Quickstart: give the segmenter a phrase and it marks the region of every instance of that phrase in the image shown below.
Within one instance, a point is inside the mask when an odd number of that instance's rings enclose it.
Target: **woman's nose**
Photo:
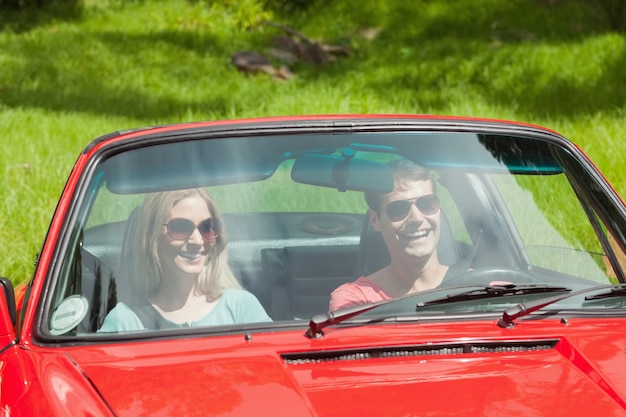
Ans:
[[[187,240],[187,242],[196,244],[200,244],[200,245],[204,243],[202,236],[199,231],[198,228],[194,228],[194,230]]]

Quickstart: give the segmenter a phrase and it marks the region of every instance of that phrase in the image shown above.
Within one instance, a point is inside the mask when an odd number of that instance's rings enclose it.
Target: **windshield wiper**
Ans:
[[[476,299],[505,296],[553,292],[572,291],[564,287],[553,287],[545,285],[522,285],[506,284],[508,285],[494,286],[467,285],[448,287],[440,287],[430,290],[418,293],[423,296],[429,293],[440,293],[446,291],[452,291],[462,289],[472,288],[475,290],[467,291],[423,303],[418,303],[416,309],[422,306]],[[313,316],[309,322],[309,326],[305,334],[310,338],[318,338],[323,336],[323,328],[341,323],[354,317],[381,306],[416,296],[418,294],[410,294],[410,295],[394,299],[360,305]]]
[[[454,287],[438,288],[420,293],[421,295],[463,288],[480,287],[474,290],[462,292],[438,299],[416,304],[416,310],[423,306],[433,305],[485,298],[553,292],[566,292],[566,294],[520,303],[509,309],[505,310],[498,322],[499,327],[510,327],[514,325],[513,321],[556,302],[588,292],[598,291],[610,287],[610,291],[587,297],[586,300],[617,296],[626,296],[626,283],[623,284],[601,285],[587,288],[573,292],[570,288],[544,285],[517,285],[511,284],[499,286],[491,286],[483,287],[472,285],[466,285]],[[405,297],[357,306],[317,315],[310,320],[308,329],[305,334],[310,338],[318,338],[322,336],[325,327],[341,323],[354,317],[384,305],[399,301],[404,298],[409,298],[417,294],[412,294]]]
[[[310,338],[318,338],[323,336],[323,328],[341,323],[351,318],[381,306],[416,296],[417,294],[410,294],[403,297],[378,302],[359,305],[321,314],[316,315],[312,317],[305,335]],[[439,287],[418,293],[424,295],[430,293],[439,293],[443,291],[448,291],[456,289],[477,288],[483,288],[477,285],[460,285],[462,286],[444,287]]]
[[[593,300],[604,299],[614,297],[622,297],[626,296],[626,287],[620,286],[616,287],[612,287],[610,291],[597,294],[585,297],[585,300]]]
[[[309,322],[309,326],[305,334],[308,338],[318,338],[323,336],[323,329],[328,326],[340,323],[353,317],[373,309],[394,300],[386,300],[382,302],[365,304],[339,310],[335,312],[330,312],[313,316]]]
[[[626,295],[626,284],[615,284],[613,285],[603,285],[586,288],[581,290],[562,295],[526,302],[522,302],[511,308],[504,311],[502,316],[498,321],[498,326],[505,328],[514,326],[514,320],[532,313],[549,305],[562,300],[568,298],[583,294],[587,292],[597,291],[606,288],[611,288],[611,291],[599,294],[591,297],[598,297],[607,296],[605,297],[615,296],[622,292],[622,295]],[[590,299],[588,296],[586,299]]]
[[[497,285],[489,286],[479,289],[446,296],[446,297],[419,303],[416,306],[416,310],[421,308],[430,306],[478,299],[482,299],[496,297],[524,295],[551,292],[568,292],[572,290],[565,287],[550,286],[541,284],[525,285],[505,284],[507,285]]]

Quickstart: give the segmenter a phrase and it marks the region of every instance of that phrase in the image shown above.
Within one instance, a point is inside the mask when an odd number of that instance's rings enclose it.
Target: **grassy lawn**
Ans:
[[[323,113],[428,113],[512,119],[550,127],[576,142],[590,155],[621,194],[626,193],[626,177],[621,159],[626,147],[626,33],[610,29],[609,17],[583,0],[360,0],[316,0],[308,9],[283,13],[261,8],[259,0],[226,0],[219,2],[176,0],[88,0],[77,13],[0,14],[0,123],[3,132],[0,168],[4,172],[1,194],[0,274],[17,282],[28,278],[62,188],[77,155],[92,138],[115,130],[146,125],[209,119]],[[266,75],[246,76],[236,71],[230,61],[231,53],[241,50],[265,51],[280,30],[259,23],[261,17],[295,28],[309,37],[351,47],[354,53],[324,66],[300,63],[291,66],[296,78],[279,82]],[[363,36],[364,30],[378,34],[374,38]]]

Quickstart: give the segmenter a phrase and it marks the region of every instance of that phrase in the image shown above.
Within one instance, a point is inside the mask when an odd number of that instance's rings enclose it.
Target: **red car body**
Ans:
[[[12,347],[3,353],[3,401],[15,415],[31,416],[56,415],[254,415],[301,416],[351,415],[366,412],[370,415],[483,415],[493,413],[500,415],[624,415],[626,380],[624,373],[626,341],[621,320],[584,320],[561,323],[557,320],[520,325],[512,331],[498,328],[495,323],[464,323],[456,325],[405,325],[377,328],[329,331],[322,342],[307,340],[297,331],[255,337],[247,341],[241,336],[214,338],[209,342],[200,338],[181,342],[177,341],[59,349]],[[365,360],[347,359],[325,363],[285,364],[281,355],[314,351],[336,351],[356,357],[363,349],[403,348],[409,351],[414,348],[479,344],[497,345],[547,341],[556,343],[552,349],[525,352],[516,350],[484,353],[440,353]]]
[[[75,335],[57,340],[46,333],[45,301],[53,291],[49,280],[60,273],[61,242],[80,199],[84,199],[87,172],[104,151],[124,143],[141,146],[144,135],[155,136],[187,131],[242,129],[248,131],[271,126],[275,131],[286,125],[340,132],[362,123],[402,126],[406,123],[428,124],[428,130],[439,124],[455,131],[504,126],[527,135],[559,136],[550,130],[516,123],[472,119],[417,116],[318,116],[294,118],[274,118],[201,123],[132,131],[95,140],[79,156],[56,209],[33,276],[27,287],[17,288],[14,308],[9,293],[0,291],[0,409],[6,416],[321,416],[626,416],[626,310],[619,308],[583,314],[560,312],[517,319],[511,327],[498,325],[500,315],[455,315],[369,323],[361,325],[350,322],[329,324],[317,337],[306,337],[307,321],[273,328],[224,330],[214,333],[154,334],[126,339]],[[596,185],[613,205],[601,214],[613,213],[615,221],[611,235],[617,239],[616,253],[625,246],[618,232],[624,220],[624,205],[599,172],[594,171]],[[595,170],[580,150],[574,156]],[[17,319],[12,321],[11,312],[17,312]],[[568,151],[576,152],[575,144]]]

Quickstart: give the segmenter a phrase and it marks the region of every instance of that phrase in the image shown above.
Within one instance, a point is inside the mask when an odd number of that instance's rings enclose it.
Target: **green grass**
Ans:
[[[92,0],[72,11],[11,14],[0,13],[0,124],[2,128],[0,167],[4,174],[0,195],[1,210],[0,273],[18,283],[32,274],[32,262],[41,245],[63,185],[79,152],[92,138],[115,130],[154,124],[254,116],[332,113],[429,113],[500,118],[546,125],[575,141],[589,154],[620,193],[626,193],[626,177],[621,159],[626,147],[626,35],[610,29],[608,15],[581,0],[413,0],[363,0],[359,2],[318,0],[307,10],[283,15],[260,8],[257,0],[212,2],[176,0],[144,1]],[[278,30],[254,24],[263,14],[317,39],[351,46],[355,53],[321,68],[301,63],[293,67],[296,79],[279,83],[264,75],[246,77],[233,69],[229,55],[238,50],[264,51]],[[370,41],[358,35],[361,29],[380,28],[379,36]]]

